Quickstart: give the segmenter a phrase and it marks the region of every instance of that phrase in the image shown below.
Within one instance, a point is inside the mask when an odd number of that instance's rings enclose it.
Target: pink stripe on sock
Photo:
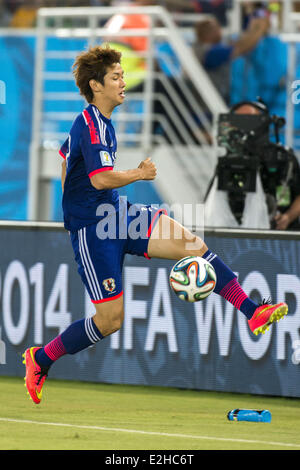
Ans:
[[[219,296],[220,294],[223,298],[225,294],[226,296],[226,292],[231,288],[231,286],[237,283],[237,279],[235,278],[233,278],[230,282],[223,287],[219,294]]]
[[[246,298],[248,297],[239,284],[236,278],[235,278],[231,281],[225,286],[223,288],[220,292],[220,295],[230,302],[235,307],[239,310],[240,310],[241,305]]]
[[[61,357],[62,356],[66,354],[66,351],[60,336],[58,336],[49,343],[44,347],[44,350],[47,355],[51,360],[55,361]]]

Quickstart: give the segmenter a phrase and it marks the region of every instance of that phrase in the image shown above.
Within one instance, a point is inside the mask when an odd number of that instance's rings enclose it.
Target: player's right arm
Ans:
[[[95,188],[99,190],[112,189],[119,188],[140,180],[153,180],[156,176],[156,166],[149,157],[140,163],[137,169],[133,169],[121,171],[105,171],[96,173],[90,176],[91,183]]]
[[[140,180],[151,180],[155,178],[156,174],[156,167],[149,157],[141,162],[138,168],[121,171],[114,171],[114,166],[115,156],[112,147],[102,144],[104,131],[99,128],[99,137],[95,138],[98,123],[89,122],[91,123],[85,126],[81,134],[80,142],[81,150],[85,163],[85,167],[91,183],[93,187],[99,190],[103,190],[119,188]]]

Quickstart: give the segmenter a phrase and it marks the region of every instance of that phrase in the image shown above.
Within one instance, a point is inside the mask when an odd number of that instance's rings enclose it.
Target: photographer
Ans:
[[[275,172],[276,161],[274,167],[266,165],[266,162],[262,161],[261,172],[263,187],[266,194],[271,222],[271,228],[278,230],[300,230],[300,224],[299,220],[300,214],[300,168],[299,163],[295,155],[291,150],[287,150],[279,145],[277,147],[279,152],[283,150],[283,162],[278,157],[277,168]],[[235,114],[242,115],[261,115],[262,113],[269,114],[266,106],[262,103],[242,103],[234,106],[233,110]],[[273,148],[275,153],[275,145]]]
[[[300,230],[300,168],[299,163],[292,149],[283,146],[279,141],[279,129],[283,127],[285,123],[284,119],[275,115],[270,115],[268,109],[261,100],[239,103],[232,107],[229,113],[219,115],[217,144],[227,150],[225,156],[219,157],[214,176],[210,184],[205,198],[206,210],[206,222],[208,226],[228,227],[232,228],[237,227],[257,229]],[[274,126],[275,136],[275,143],[271,138],[271,126]]]
[[[279,129],[285,124],[285,120],[277,116],[271,116],[265,104],[261,101],[255,102],[242,102],[232,107],[228,115],[220,115],[218,141],[221,146],[227,148],[226,156],[220,158],[217,170],[220,180],[219,189],[227,190],[230,207],[234,215],[239,222],[243,219],[246,195],[256,190],[255,175],[259,175],[265,196],[270,224],[270,228],[278,230],[300,230],[299,218],[300,214],[300,168],[299,163],[293,151],[281,145],[279,141]],[[270,125],[274,125],[276,142],[270,142]]]

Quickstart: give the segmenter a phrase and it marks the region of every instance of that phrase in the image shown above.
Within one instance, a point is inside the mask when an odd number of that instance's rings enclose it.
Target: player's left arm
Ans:
[[[61,156],[63,160],[62,160],[61,179],[62,191],[64,191],[64,187],[66,175],[66,165],[67,155],[70,154],[70,145],[71,139],[70,134],[61,147],[59,151],[59,155]]]
[[[64,187],[66,175],[66,162],[65,158],[62,162],[61,179],[62,191],[64,191]]]

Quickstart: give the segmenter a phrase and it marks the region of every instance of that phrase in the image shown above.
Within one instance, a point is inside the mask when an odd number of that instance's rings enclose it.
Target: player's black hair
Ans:
[[[89,84],[90,80],[94,79],[104,85],[104,78],[109,68],[113,66],[113,64],[120,63],[121,57],[121,53],[115,49],[111,49],[109,45],[105,46],[96,46],[92,47],[78,55],[73,65],[73,73],[75,78],[76,84],[80,91],[80,94],[85,97],[85,98],[89,104],[93,101],[93,92]]]

